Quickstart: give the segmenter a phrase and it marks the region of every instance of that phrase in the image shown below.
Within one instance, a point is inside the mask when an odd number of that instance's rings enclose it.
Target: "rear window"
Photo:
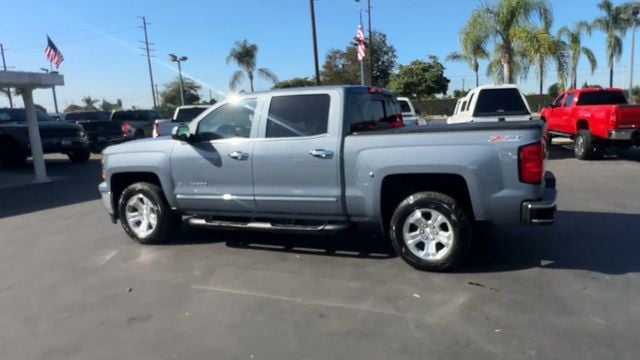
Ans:
[[[626,96],[620,91],[611,91],[604,90],[600,91],[593,91],[580,93],[578,98],[577,105],[612,105],[627,104]]]
[[[208,108],[200,107],[196,107],[198,108],[187,108],[181,109],[178,111],[177,118],[172,121],[179,122],[188,122],[192,120]]]
[[[109,112],[99,112],[76,112],[68,113],[64,116],[66,121],[107,121],[109,118]]]
[[[411,113],[411,109],[409,104],[407,101],[403,100],[398,100],[401,110],[402,113]]]
[[[352,132],[357,132],[381,129],[386,129],[394,127],[403,126],[401,111],[401,105],[392,95],[376,93],[354,93],[351,97],[351,101],[350,105],[351,115],[350,123]]]
[[[514,88],[506,88],[504,89],[485,89],[480,91],[475,107],[474,116],[493,116],[516,115],[528,115],[529,112],[518,90]]]

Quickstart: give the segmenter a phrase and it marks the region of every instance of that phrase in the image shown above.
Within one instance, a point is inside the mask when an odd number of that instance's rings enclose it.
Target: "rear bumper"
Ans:
[[[109,215],[111,220],[115,225],[116,221],[113,208],[112,195],[110,191],[108,190],[108,186],[106,182],[101,182],[98,187],[98,189],[100,193],[103,204]]]
[[[552,172],[547,171],[545,174],[545,185],[542,198],[534,201],[523,201],[521,208],[521,222],[525,225],[549,225],[555,222],[554,218],[557,207],[556,204],[556,200],[557,194],[555,177]]]
[[[608,130],[607,135],[609,140],[631,140],[636,142],[640,142],[640,129],[631,128],[629,129],[624,129]]]

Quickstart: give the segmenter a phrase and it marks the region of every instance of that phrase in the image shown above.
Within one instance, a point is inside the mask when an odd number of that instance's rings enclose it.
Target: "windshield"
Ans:
[[[584,92],[580,94],[576,105],[614,105],[627,104],[627,101],[622,91],[611,91],[603,90],[601,91],[594,91]]]
[[[183,108],[178,110],[177,118],[172,120],[175,122],[188,122],[192,120],[208,108],[202,107],[195,107],[193,108]]]
[[[480,91],[476,104],[473,116],[479,116],[477,117],[488,116],[521,115],[528,115],[529,112],[522,98],[518,89],[514,88],[506,88],[502,89],[485,89]]]
[[[109,112],[104,112],[92,111],[90,112],[76,112],[68,113],[64,116],[66,121],[107,121],[109,117]]]
[[[17,122],[19,123],[26,122],[26,114],[24,109],[0,109],[0,123],[10,123]],[[38,122],[52,121],[56,121],[48,115],[40,111],[36,110],[36,114]]]

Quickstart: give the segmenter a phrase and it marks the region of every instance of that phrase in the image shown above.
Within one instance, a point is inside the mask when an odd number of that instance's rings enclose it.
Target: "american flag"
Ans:
[[[357,57],[358,61],[362,61],[362,59],[364,59],[366,52],[364,39],[364,35],[362,25],[359,25],[357,31],[358,48]]]
[[[58,69],[60,65],[64,60],[63,54],[60,51],[55,45],[52,41],[48,35],[47,36],[47,43],[48,41],[47,47],[46,47],[44,52],[47,59]]]

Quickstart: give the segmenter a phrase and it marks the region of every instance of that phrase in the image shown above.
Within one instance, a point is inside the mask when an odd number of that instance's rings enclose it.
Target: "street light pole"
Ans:
[[[313,44],[314,58],[315,71],[316,85],[321,85],[318,56],[317,41],[316,31],[315,16],[314,0],[309,0],[310,4],[311,21],[312,33]]]
[[[186,56],[182,56],[178,57],[177,55],[173,54],[169,54],[170,60],[173,62],[177,62],[178,66],[179,74],[179,83],[180,93],[181,105],[185,105],[184,96],[184,87],[182,73],[181,67],[181,63],[187,60],[188,59]]]
[[[374,84],[374,73],[373,52],[373,45],[374,41],[372,36],[371,13],[371,5],[370,0],[367,0],[368,25],[369,43],[369,54],[370,76],[370,85],[373,86]]]

